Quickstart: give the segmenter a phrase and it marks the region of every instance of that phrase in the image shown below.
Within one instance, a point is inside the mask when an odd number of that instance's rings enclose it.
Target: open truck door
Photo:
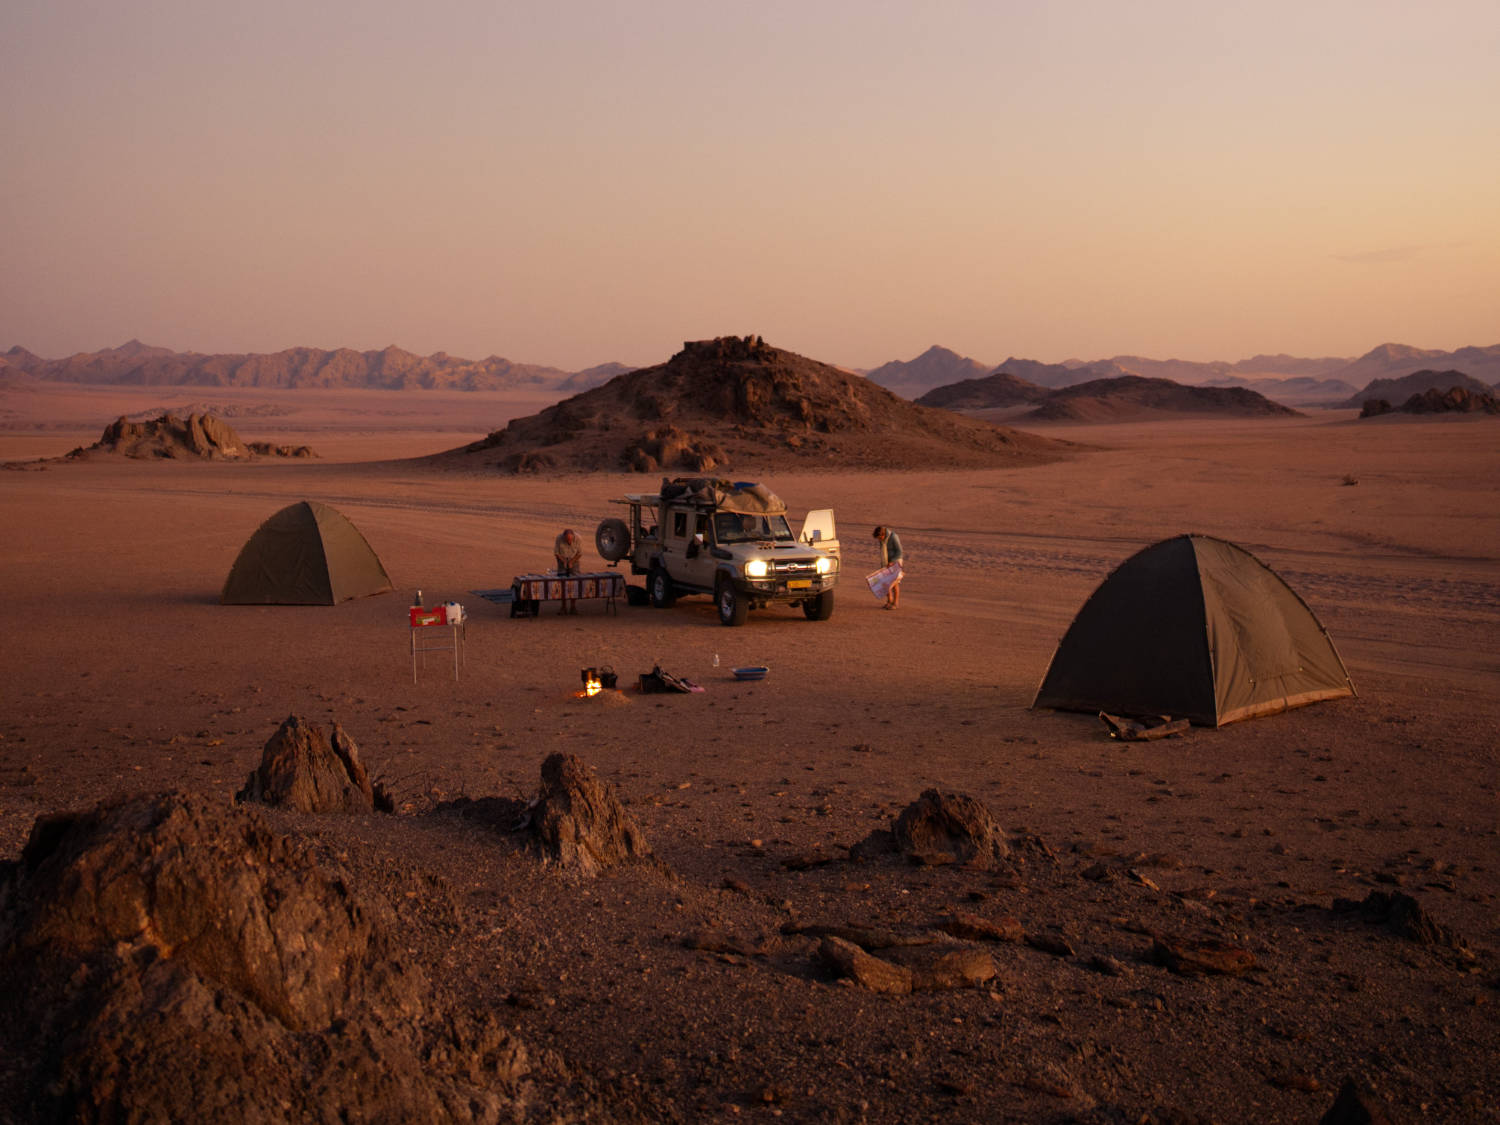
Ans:
[[[836,553],[839,549],[833,509],[809,510],[798,535],[799,541],[810,544],[818,549]]]

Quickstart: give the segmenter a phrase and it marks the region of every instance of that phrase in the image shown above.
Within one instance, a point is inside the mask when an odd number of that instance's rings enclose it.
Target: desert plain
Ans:
[[[182,790],[228,806],[287,715],[341,724],[395,800],[396,813],[351,817],[269,812],[279,830],[314,839],[361,884],[391,900],[406,951],[445,1003],[493,1012],[546,1064],[514,1106],[521,1119],[898,1121],[1317,1122],[1352,1077],[1394,1121],[1492,1121],[1500,1104],[1500,504],[1500,422],[1445,418],[1357,420],[1351,410],[1269,420],[1163,418],[1036,431],[1079,444],[1070,458],[1024,468],[952,471],[729,468],[733,479],[764,479],[793,509],[834,508],[845,562],[831,621],[773,608],[725,630],[708,600],[523,620],[474,595],[549,564],[552,537],[573,526],[588,545],[615,497],[658,481],[626,472],[541,477],[444,470],[410,459],[463,445],[538,405],[513,394],[42,389],[6,395],[0,461],[54,456],[91,441],[112,417],[208,399],[246,439],[311,444],[318,460],[240,464],[96,459],[0,473],[0,859],[17,860],[38,817],[139,793]],[[1232,539],[1275,569],[1321,618],[1347,666],[1358,696],[1148,744],[1112,741],[1096,717],[1029,709],[1056,642],[1089,592],[1136,549],[1184,531]],[[393,576],[395,592],[331,607],[219,606],[218,591],[240,547],[266,516],[301,498],[333,504],[358,526]],[[661,863],[584,876],[542,865],[475,810],[534,793],[541,761],[557,750],[575,755],[615,788]],[[922,934],[958,914],[1016,922],[1029,940],[988,942],[996,975],[974,987],[886,995],[837,977],[817,955],[827,929]],[[847,851],[931,788],[976,797],[1021,845],[1004,869],[851,860]],[[429,655],[413,679],[406,611],[415,590],[468,608],[463,669]],[[624,686],[655,665],[701,683],[702,694],[578,700],[579,668],[610,664]],[[1249,972],[1180,974],[1147,955],[1159,935],[1209,938],[1251,955]],[[1424,942],[1334,904],[1378,892],[1409,894],[1453,940]],[[871,526],[896,527],[909,558],[900,610],[884,613],[861,580],[878,566]],[[729,668],[768,665],[764,682],[737,683]]]

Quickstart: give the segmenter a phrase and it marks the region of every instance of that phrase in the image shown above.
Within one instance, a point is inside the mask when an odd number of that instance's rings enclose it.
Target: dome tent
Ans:
[[[331,604],[390,591],[393,586],[383,566],[363,536],[342,513],[317,501],[301,501],[278,511],[266,520],[245,543],[226,578],[220,597],[221,604]]]
[[[1235,544],[1209,536],[1182,535],[1155,543],[1123,562],[1088,598],[1059,643],[1032,706],[1128,715],[1167,715],[1212,727],[1323,700],[1353,695],[1355,690],[1329,636],[1310,609],[1273,570]]]

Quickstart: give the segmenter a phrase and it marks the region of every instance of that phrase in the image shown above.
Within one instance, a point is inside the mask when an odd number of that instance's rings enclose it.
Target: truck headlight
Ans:
[[[832,560],[826,556],[819,556],[816,561],[816,569],[818,574],[823,575],[830,573],[833,568]]]
[[[753,559],[746,562],[744,568],[745,575],[750,578],[764,578],[768,571],[768,565],[766,561],[761,559]]]

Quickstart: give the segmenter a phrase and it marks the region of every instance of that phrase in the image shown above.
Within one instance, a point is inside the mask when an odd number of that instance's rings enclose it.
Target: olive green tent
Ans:
[[[336,604],[351,599],[391,591],[392,583],[379,559],[353,524],[339,511],[316,501],[301,501],[280,510],[265,521],[243,546],[227,577],[219,600],[223,604]]]
[[[1235,544],[1204,535],[1181,535],[1150,546],[1125,561],[1094,591],[1075,617],[1054,654],[1032,706],[1136,716],[1165,715],[1215,727],[1234,721],[1355,693],[1348,674],[1327,633],[1307,605],[1269,567]]]

